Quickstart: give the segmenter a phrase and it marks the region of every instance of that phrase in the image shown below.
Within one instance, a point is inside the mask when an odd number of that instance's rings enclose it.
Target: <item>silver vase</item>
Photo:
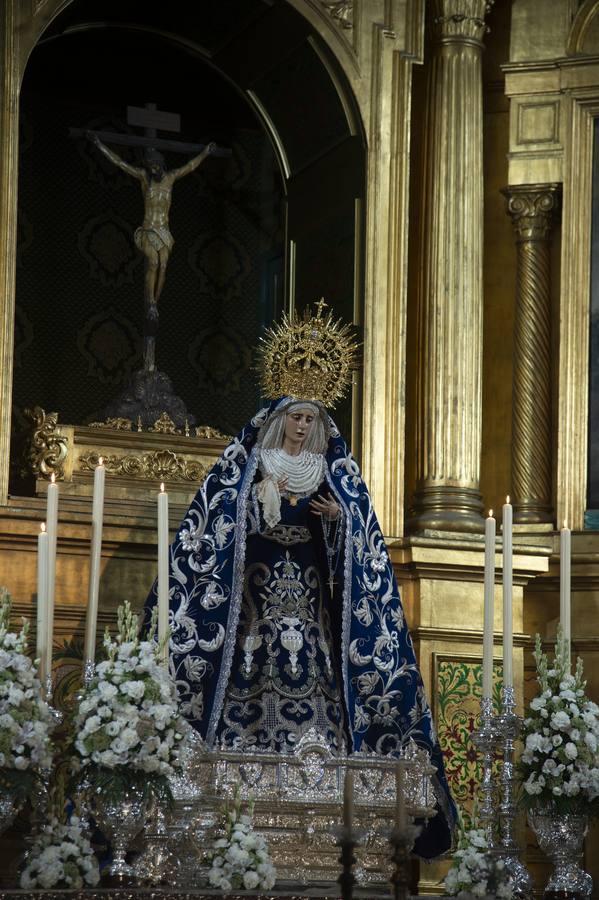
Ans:
[[[94,816],[98,826],[104,835],[110,839],[113,855],[113,859],[108,871],[110,877],[121,880],[134,880],[135,874],[133,867],[126,862],[126,854],[130,844],[140,832],[144,825],[147,809],[147,805],[141,790],[130,785],[119,798],[108,799],[96,794],[94,798]]]
[[[553,872],[545,889],[546,893],[565,892],[583,897],[591,897],[593,882],[591,877],[580,865],[583,848],[583,843],[588,827],[588,817],[584,815],[570,814],[561,814],[547,810],[530,810],[528,816],[529,824],[535,833],[541,850],[550,858],[553,864]]]
[[[23,804],[23,800],[18,800],[15,792],[8,790],[0,792],[0,835],[12,824],[15,817]]]
[[[169,846],[169,835],[164,811],[158,801],[154,801],[150,806],[144,827],[144,847],[133,864],[136,880],[140,884],[147,884],[155,886],[173,883],[175,872],[175,861]]]

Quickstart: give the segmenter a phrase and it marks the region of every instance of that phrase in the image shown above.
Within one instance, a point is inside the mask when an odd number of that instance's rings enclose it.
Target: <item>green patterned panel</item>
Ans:
[[[447,658],[435,656],[435,676],[436,692],[435,719],[444,756],[447,777],[454,797],[468,820],[477,796],[482,773],[477,749],[472,739],[472,734],[478,726],[482,688],[482,662],[480,658]],[[495,709],[499,708],[502,674],[502,663],[494,663],[494,677],[493,697]]]

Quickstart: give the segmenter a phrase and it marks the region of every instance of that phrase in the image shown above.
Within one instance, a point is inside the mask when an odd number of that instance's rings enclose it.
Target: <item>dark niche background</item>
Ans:
[[[20,434],[28,425],[22,410],[35,404],[59,413],[59,422],[81,424],[98,419],[107,404],[120,395],[132,372],[142,364],[143,263],[132,238],[144,215],[140,184],[112,165],[85,138],[69,138],[69,127],[141,133],[126,124],[126,108],[153,102],[159,109],[181,114],[180,140],[201,143],[213,140],[233,150],[231,159],[212,158],[174,186],[169,226],[175,241],[161,298],[157,361],[198,422],[233,434],[261,406],[254,351],[261,333],[286,307],[286,247],[294,246],[294,299],[297,310],[323,296],[346,322],[354,319],[363,281],[356,249],[365,179],[363,136],[351,131],[317,35],[285,0],[207,0],[199,5],[173,0],[167,6],[149,7],[134,0],[75,0],[50,26],[28,61],[20,101],[21,130],[13,404],[13,434]],[[253,111],[246,92],[255,96],[272,120],[290,165],[285,180],[266,129]],[[351,434],[351,398],[334,411],[343,433]],[[139,151],[114,146],[129,161],[139,166]],[[181,165],[190,155],[166,154],[167,168]],[[12,471],[19,467],[15,450]]]
[[[201,142],[214,139],[234,152],[230,159],[212,158],[174,186],[169,225],[175,240],[161,301],[156,363],[172,378],[176,390],[199,421],[231,433],[254,412],[260,396],[252,373],[253,349],[264,324],[273,320],[283,301],[283,192],[277,164],[267,137],[237,93],[216,72],[195,60],[186,73],[177,54],[160,45],[161,72],[176,71],[181,90],[166,90],[130,62],[143,55],[141,49],[114,39],[109,73],[85,65],[84,59],[97,59],[98,33],[68,39],[68,68],[54,66],[54,45],[39,48],[28,68],[21,101],[22,140],[20,157],[16,335],[15,410],[32,402],[60,412],[60,421],[82,423],[99,416],[104,406],[117,395],[134,369],[142,364],[143,262],[132,237],[144,214],[140,184],[111,164],[85,138],[69,139],[69,126],[134,133],[126,122],[126,106],[152,102],[182,115],[181,140]],[[167,168],[183,164],[190,155],[166,154]],[[129,161],[139,166],[138,151],[112,146]],[[144,53],[151,58],[159,51],[143,36]],[[191,78],[199,94],[190,98]]]

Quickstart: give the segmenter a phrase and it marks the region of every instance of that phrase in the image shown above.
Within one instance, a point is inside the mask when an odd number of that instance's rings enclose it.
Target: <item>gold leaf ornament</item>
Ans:
[[[265,397],[271,399],[288,396],[303,400],[314,400],[322,402],[326,407],[333,407],[345,394],[352,381],[353,370],[358,366],[358,346],[351,326],[333,318],[332,310],[323,315],[326,304],[323,298],[316,304],[316,313],[307,308],[301,318],[295,311],[290,316],[284,314],[282,320],[269,328],[260,340],[258,351],[260,359],[259,366],[262,390]]]

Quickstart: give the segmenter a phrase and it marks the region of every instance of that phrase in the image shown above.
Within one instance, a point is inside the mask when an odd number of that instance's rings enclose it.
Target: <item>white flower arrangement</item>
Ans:
[[[55,816],[44,826],[34,842],[27,856],[26,864],[21,874],[20,885],[24,890],[41,889],[46,890],[60,886],[67,889],[81,889],[86,886],[93,887],[97,885],[100,877],[97,859],[87,838],[81,828],[80,821],[76,816],[72,816],[69,824],[61,824]]]
[[[512,883],[505,869],[504,863],[489,852],[488,842],[484,830],[477,828],[461,829],[458,840],[458,847],[453,856],[452,865],[447,874],[444,882],[446,894],[466,900],[473,898],[501,898],[508,900],[514,896]]]
[[[74,720],[76,767],[92,789],[120,793],[123,787],[135,781],[147,794],[152,792],[164,797],[171,797],[167,779],[180,769],[182,744],[190,728],[180,715],[175,685],[160,657],[160,647],[153,638],[156,618],[154,614],[146,639],[138,637],[137,619],[126,601],[118,610],[118,634],[114,640],[107,631],[103,641],[107,659],[97,665],[94,677],[81,696]]]
[[[222,891],[234,889],[272,889],[276,880],[276,870],[271,861],[264,838],[252,829],[252,809],[251,804],[247,814],[242,813],[239,791],[236,790],[232,808],[225,808],[225,836],[216,840],[208,856],[210,867],[208,878],[210,885]]]
[[[524,721],[524,750],[519,762],[523,783],[523,798],[527,808],[548,809],[560,814],[579,813],[595,815],[599,814],[599,706],[586,697],[582,660],[578,659],[575,673],[571,675],[569,655],[560,630],[558,634],[553,665],[550,669],[547,655],[542,652],[540,639],[537,634],[535,656],[539,692],[529,705],[528,714]]]
[[[21,631],[17,633],[10,631],[11,598],[6,588],[0,588],[0,785],[24,798],[32,790],[34,780],[41,770],[49,769],[52,762],[52,748],[50,737],[53,721],[48,706],[43,700],[35,665],[27,654],[28,623],[24,621]]]

